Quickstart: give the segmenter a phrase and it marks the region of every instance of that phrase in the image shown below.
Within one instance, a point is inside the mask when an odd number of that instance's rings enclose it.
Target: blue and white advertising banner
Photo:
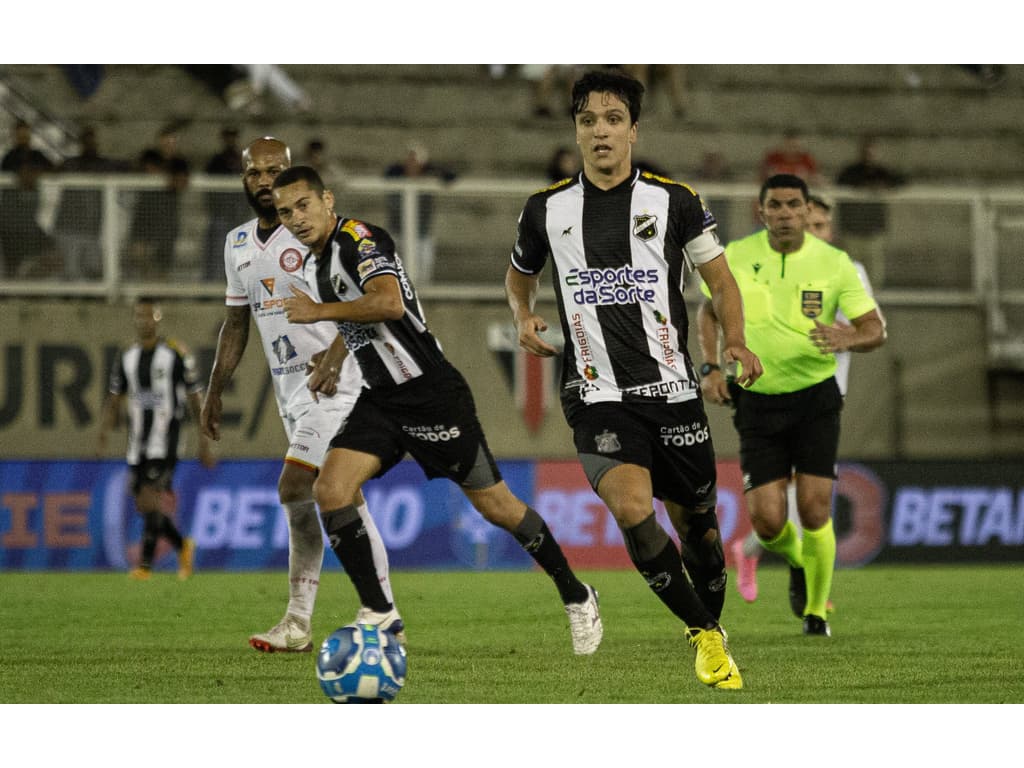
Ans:
[[[4,461],[0,463],[0,570],[98,570],[131,568],[138,560],[142,526],[127,488],[128,470],[122,461]],[[173,495],[166,507],[179,529],[196,540],[196,569],[223,570],[287,569],[288,535],[285,514],[279,503],[277,489],[280,460],[225,461],[210,470],[195,461],[182,461],[176,469]],[[364,486],[364,494],[388,550],[392,569],[527,569],[533,562],[508,533],[485,522],[455,485],[446,480],[428,481],[417,464],[405,460],[383,477]],[[532,462],[501,462],[500,467],[512,491],[525,498],[533,494]],[[170,570],[176,567],[176,557],[162,541],[155,567]],[[325,567],[338,568],[336,558],[328,552],[324,559]]]
[[[838,567],[857,567],[873,562],[1024,562],[1024,473],[1019,462],[851,462],[840,464],[834,504]],[[126,570],[138,562],[142,526],[127,488],[128,470],[122,461],[0,461],[0,570]],[[288,527],[277,494],[280,460],[232,460],[209,470],[192,459],[179,464],[165,507],[182,531],[196,540],[198,569],[243,571],[287,568]],[[532,561],[510,534],[485,522],[455,485],[446,480],[427,481],[418,465],[406,460],[363,490],[394,569],[495,570],[532,568]],[[541,512],[572,563],[584,568],[631,568],[616,525],[605,506],[589,487],[577,461],[499,461],[502,473],[514,493]],[[750,532],[737,461],[719,462],[720,527],[727,544]],[[174,570],[177,560],[165,542],[157,550],[156,568]],[[326,569],[340,567],[329,552],[324,559]]]

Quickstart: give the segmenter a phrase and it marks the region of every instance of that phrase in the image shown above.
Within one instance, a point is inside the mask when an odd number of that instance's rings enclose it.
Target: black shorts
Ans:
[[[374,455],[380,459],[383,468],[375,475],[379,478],[408,454],[419,464],[428,478],[447,477],[468,490],[487,489],[503,479],[491,453],[477,415],[472,393],[462,374],[449,364],[394,387],[363,389],[349,416],[331,442],[331,448],[344,448]]]
[[[129,465],[129,485],[133,495],[138,495],[143,486],[153,486],[159,491],[167,491],[171,489],[176,462],[174,459],[142,459],[138,465]]]
[[[834,377],[808,388],[791,393],[768,395],[747,391],[733,385],[731,391],[735,408],[733,420],[740,438],[740,459],[745,491],[781,478],[790,478],[793,471],[811,475],[835,478],[840,428],[840,418],[843,400]]]
[[[595,491],[605,472],[620,464],[634,464],[648,469],[651,475],[654,496],[665,501],[671,501],[690,509],[715,506],[717,477],[714,450],[704,408],[699,398],[681,403],[598,403],[572,410],[569,424],[574,434],[574,443],[588,480]]]

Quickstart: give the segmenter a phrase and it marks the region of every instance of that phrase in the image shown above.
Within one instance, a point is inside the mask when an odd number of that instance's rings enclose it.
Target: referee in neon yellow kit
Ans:
[[[735,405],[733,420],[740,437],[740,460],[748,509],[755,532],[765,548],[784,557],[790,566],[789,605],[802,622],[804,635],[832,635],[825,617],[837,547],[831,513],[843,400],[835,380],[837,351],[867,352],[883,345],[887,333],[876,303],[864,287],[849,255],[805,231],[809,193],[806,183],[796,175],[782,174],[767,178],[759,193],[759,214],[766,228],[726,246],[726,256],[743,298],[747,344],[763,363],[765,374],[746,390],[728,381],[719,365],[719,324],[705,286],[705,299],[698,311],[699,344],[705,362],[700,369],[702,393],[710,402]],[[803,537],[787,518],[786,487],[794,472]],[[834,321],[838,309],[851,319],[852,325]]]

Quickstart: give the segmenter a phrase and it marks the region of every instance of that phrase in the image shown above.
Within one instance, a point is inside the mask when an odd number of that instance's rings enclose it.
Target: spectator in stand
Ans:
[[[203,256],[203,280],[212,280],[223,274],[223,251],[224,233],[231,230],[240,221],[247,219],[251,215],[246,201],[238,197],[236,187],[231,190],[214,190],[206,193],[206,208],[209,213]],[[205,173],[212,176],[230,176],[237,181],[242,175],[242,149],[239,145],[239,131],[237,127],[230,125],[222,128],[220,136],[222,145],[220,150],[210,157],[205,167]]]
[[[432,226],[434,199],[430,192],[420,192],[416,194],[417,206],[417,229],[414,236],[416,252],[410,260],[403,253],[403,259],[413,266],[413,276],[420,284],[429,283],[432,279],[435,256],[435,249]],[[446,183],[454,181],[457,174],[452,170],[431,162],[427,148],[420,142],[414,141],[409,145],[404,159],[387,167],[384,174],[385,178],[416,180],[436,178]],[[389,228],[396,233],[396,242],[400,250],[406,238],[401,192],[388,195]]]
[[[4,155],[0,164],[0,170],[15,175],[15,186],[0,189],[0,262],[3,266],[3,275],[9,277],[48,277],[57,265],[56,249],[52,239],[37,222],[40,200],[38,180],[41,175],[54,170],[54,163],[42,152],[32,145],[33,132],[30,123],[19,118],[14,125],[14,145]]]
[[[559,107],[552,111],[552,101],[560,105],[568,93],[570,85],[577,71],[577,65],[559,64],[522,64],[518,66],[519,76],[530,83],[533,102],[533,116],[543,118],[563,115]]]
[[[884,198],[884,192],[895,189],[907,182],[904,176],[882,164],[878,158],[877,140],[872,136],[864,136],[860,142],[857,160],[841,169],[836,179],[836,185],[866,192],[866,199],[843,201],[839,207],[839,217],[842,245],[847,252],[854,254],[864,263],[876,286],[884,285],[886,280],[885,257],[886,238],[888,229],[888,205]]]
[[[822,185],[818,162],[812,153],[803,145],[801,133],[795,128],[789,128],[784,132],[782,142],[778,145],[766,151],[763,156],[760,168],[760,182],[778,174],[792,174],[802,179],[810,186],[817,187]]]
[[[188,165],[178,158],[167,162],[157,149],[144,150],[139,162],[141,173],[162,177],[163,188],[138,190],[128,237],[125,273],[129,278],[158,280],[166,279],[173,269],[175,258],[175,248],[180,227],[179,210],[180,196],[188,182]]]
[[[69,83],[75,91],[82,99],[87,100],[92,97],[103,83],[105,76],[105,69],[103,64],[62,64],[60,67]]]
[[[41,151],[32,145],[33,133],[31,125],[24,119],[16,119],[14,126],[14,144],[4,155],[0,164],[0,170],[7,172],[17,173],[25,169],[29,169],[35,173],[36,177],[41,174],[55,169],[54,163]]]
[[[57,243],[63,259],[65,277],[69,279],[98,279],[102,277],[102,242],[103,192],[98,183],[90,188],[73,187],[64,188],[61,193],[54,226]],[[95,174],[100,175],[127,171],[130,167],[128,163],[103,156],[100,152],[97,134],[94,127],[86,126],[79,135],[80,150],[78,155],[69,158],[60,165],[59,172],[65,174]]]
[[[205,173],[213,175],[240,175],[243,169],[241,159],[241,149],[238,143],[239,137],[239,128],[230,125],[222,128],[220,135],[221,141],[221,149],[210,157],[205,167]]]
[[[688,105],[686,82],[686,66],[682,64],[628,64],[623,66],[624,70],[644,84],[649,95],[653,93],[652,86],[656,84],[665,86],[674,117],[681,120],[685,117]]]
[[[555,183],[564,179],[576,176],[581,170],[577,151],[561,145],[553,152],[546,169],[546,173],[549,183]]]
[[[268,92],[276,98],[280,105],[292,113],[307,114],[312,110],[312,100],[301,86],[277,64],[246,64],[238,65],[247,72],[255,100],[249,110],[255,114],[261,114],[263,110],[263,97]]]
[[[336,190],[344,186],[345,169],[328,155],[325,141],[319,137],[308,140],[304,157],[304,164],[314,168],[325,182]]]
[[[256,96],[247,73],[240,66],[232,64],[192,64],[178,66],[201,83],[233,111],[256,110]]]
[[[696,176],[702,182],[727,182],[733,177],[724,154],[716,148],[708,148],[703,152]],[[703,198],[710,209],[715,212],[715,217],[718,223],[717,232],[724,243],[732,239],[730,235],[730,210],[732,201],[728,198],[718,198],[713,195],[704,194]],[[693,277],[695,273],[690,273],[689,278]]]

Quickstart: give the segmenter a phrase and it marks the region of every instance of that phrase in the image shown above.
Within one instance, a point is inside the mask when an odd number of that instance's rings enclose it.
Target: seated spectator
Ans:
[[[203,257],[203,280],[223,278],[224,266],[224,238],[231,229],[252,218],[252,212],[244,197],[239,195],[237,187],[230,190],[210,190],[204,196],[208,216]],[[211,176],[231,177],[240,182],[243,170],[241,155],[243,150],[239,145],[239,129],[230,124],[221,129],[221,149],[209,158],[205,166],[205,173]]]
[[[325,182],[336,192],[345,182],[345,171],[342,166],[329,156],[325,141],[320,138],[313,138],[308,141],[301,164],[313,167]]]
[[[175,249],[180,227],[179,214],[180,195],[188,184],[188,166],[179,159],[168,161],[155,149],[147,149],[140,158],[139,164],[141,172],[162,178],[162,188],[137,191],[127,242],[124,270],[126,277],[147,280],[165,280],[173,270],[175,259]]]
[[[551,184],[577,175],[581,169],[579,157],[576,150],[563,146],[556,149],[548,163],[546,170],[546,176]]]
[[[414,234],[416,245],[415,255],[409,261],[413,266],[413,278],[421,282],[428,282],[432,279],[435,256],[435,250],[432,230],[433,206],[434,202],[433,195],[428,192],[418,192],[417,197],[417,230]],[[427,178],[436,178],[448,183],[456,178],[456,172],[431,162],[427,148],[421,142],[413,142],[409,146],[404,159],[387,167],[384,174],[386,178],[422,179]],[[389,228],[396,241],[397,248],[401,249],[404,243],[405,227],[401,194],[396,193],[388,195]]]
[[[821,186],[822,182],[817,161],[813,154],[803,146],[800,132],[795,128],[789,128],[784,132],[781,144],[769,149],[764,153],[760,167],[760,182],[779,174],[792,174],[802,179],[812,188]]]
[[[64,276],[69,279],[98,279],[102,277],[102,242],[103,192],[97,180],[97,186],[88,188],[70,187],[63,189],[60,196],[54,227],[56,238],[64,263]],[[127,171],[129,167],[128,163],[103,156],[100,152],[96,129],[86,126],[79,135],[80,153],[64,161],[59,168],[60,173],[71,174],[104,174]]]
[[[14,126],[14,144],[0,160],[0,170],[15,175],[15,186],[0,189],[0,255],[3,265],[3,274],[8,277],[41,277],[58,276],[59,260],[53,240],[42,228],[37,220],[40,205],[39,176],[54,170],[54,163],[40,150],[33,146],[31,125],[26,120],[16,119]]]
[[[876,193],[897,188],[907,182],[903,175],[881,164],[878,158],[877,140],[871,136],[865,136],[860,141],[857,159],[841,169],[836,179],[836,185],[872,193],[870,200],[844,200],[839,207],[839,217],[842,245],[852,258],[863,262],[875,285],[880,286],[885,284],[885,254],[888,225],[888,205]]]
[[[685,118],[688,105],[688,97],[686,85],[686,66],[681,64],[628,64],[621,66],[624,70],[642,83],[646,89],[645,100],[649,100],[652,105],[656,103],[653,97],[656,87],[665,86],[673,115],[677,119]]]

